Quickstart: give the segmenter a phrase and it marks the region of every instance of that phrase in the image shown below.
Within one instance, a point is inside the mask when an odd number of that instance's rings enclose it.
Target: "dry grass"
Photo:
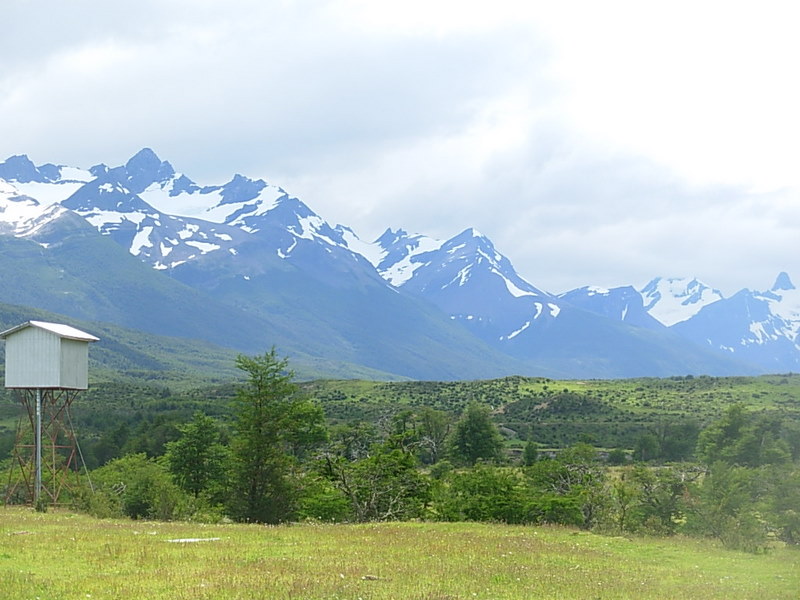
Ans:
[[[37,599],[274,599],[453,600],[472,599],[716,599],[797,599],[800,588],[800,552],[783,547],[761,556],[726,551],[713,544],[697,540],[612,538],[561,528],[539,528],[476,524],[411,523],[362,525],[300,525],[276,527],[102,520],[63,512],[39,514],[21,508],[0,508],[0,599]],[[216,540],[182,543],[168,541],[181,538],[220,538]]]

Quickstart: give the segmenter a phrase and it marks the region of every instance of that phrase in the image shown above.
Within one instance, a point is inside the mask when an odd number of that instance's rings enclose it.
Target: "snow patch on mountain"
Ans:
[[[132,255],[137,256],[140,254],[143,248],[153,248],[153,243],[149,238],[153,231],[153,226],[144,227],[135,234],[129,250]]]
[[[518,329],[510,333],[506,336],[500,336],[500,341],[505,340],[511,340],[530,327],[532,320],[526,322]],[[541,314],[541,310],[534,316],[534,320]],[[542,304],[536,303],[537,308],[541,309]]]
[[[288,230],[298,238],[310,240],[320,239],[331,245],[340,245],[322,232],[327,224],[320,216],[313,214],[308,216],[298,218],[297,225],[289,225]]]
[[[68,198],[93,177],[88,172],[84,172],[88,179],[84,180],[73,180],[61,182],[39,182],[17,183],[15,184],[21,193],[35,199],[42,205],[47,206],[57,203],[59,203]]]
[[[640,292],[643,298],[645,310],[652,316],[664,325],[669,326],[688,320],[698,313],[703,307],[723,299],[721,292],[706,285],[696,279],[678,278],[655,278],[642,288]]]
[[[0,178],[13,185],[19,195],[27,196],[36,200],[41,206],[46,207],[62,201],[71,195],[84,184],[94,178],[91,172],[81,169],[59,165],[48,164],[37,167],[25,154],[9,157],[5,162],[0,163]]]
[[[41,215],[45,207],[36,200],[26,195],[20,193],[17,188],[4,180],[0,180],[0,221],[8,228],[15,232],[21,223],[28,221]]]
[[[213,223],[226,224],[237,227],[253,234],[260,229],[252,224],[252,219],[263,216],[278,206],[280,200],[288,198],[288,194],[281,188],[267,184],[262,180],[254,180],[238,175],[226,184],[219,186],[199,186],[182,174],[176,174],[168,179],[151,183],[139,195],[148,204],[168,214],[199,219]]]
[[[792,283],[787,273],[783,272],[778,277],[772,288],[768,291],[754,294],[754,297],[763,301],[768,305],[770,317],[767,321],[755,322],[751,323],[751,330],[760,344],[770,339],[784,337],[791,341],[800,349],[800,292]],[[770,329],[772,333],[766,333]]]
[[[207,242],[195,241],[187,241],[186,245],[193,247],[200,250],[201,254],[206,254],[213,251],[221,249],[219,245]]]
[[[607,296],[611,293],[609,289],[596,286],[588,286],[584,288],[589,296],[599,295],[603,296]]]
[[[345,246],[353,252],[365,258],[371,264],[376,268],[386,253],[377,242],[365,242],[349,227],[340,224],[335,227]]]
[[[416,271],[430,263],[425,256],[438,251],[445,242],[419,234],[409,234],[401,229],[394,231],[388,229],[372,244],[378,251],[372,250],[361,254],[375,266],[382,277],[395,287],[401,287],[411,279]],[[461,273],[452,280],[459,279],[462,284],[467,273]]]
[[[44,226],[67,212],[65,208],[57,204],[43,204],[26,194],[21,193],[17,186],[0,179],[0,231],[4,232],[17,237],[29,237],[34,235]]]
[[[532,296],[536,297],[538,295],[530,291],[523,290],[515,284],[507,277],[496,268],[492,268],[490,271],[501,278],[505,284],[510,294],[515,297],[519,297]]]

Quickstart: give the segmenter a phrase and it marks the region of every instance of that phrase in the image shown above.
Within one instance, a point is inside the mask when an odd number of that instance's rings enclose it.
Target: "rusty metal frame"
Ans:
[[[77,441],[70,421],[70,408],[79,390],[57,389],[41,389],[41,479],[40,500],[52,505],[60,504],[64,490],[74,491],[80,483],[80,472]],[[31,438],[36,426],[37,389],[16,389],[14,394],[25,410],[19,418],[5,498],[5,504],[22,502],[31,505],[35,504],[36,450]]]

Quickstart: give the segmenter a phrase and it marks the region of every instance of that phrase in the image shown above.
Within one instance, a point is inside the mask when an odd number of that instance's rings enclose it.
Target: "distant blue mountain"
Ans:
[[[796,291],[785,273],[768,293],[739,293],[730,299],[696,281],[655,279],[640,292],[629,286],[607,290],[585,287],[556,297],[523,279],[487,237],[470,228],[445,241],[390,228],[374,242],[364,242],[347,226],[332,226],[301,201],[277,186],[238,174],[220,185],[200,185],[146,147],[121,166],[95,165],[87,170],[50,164],[37,166],[22,154],[0,163],[0,274],[5,284],[0,291],[0,301],[56,311],[82,319],[101,320],[147,331],[205,340],[245,352],[276,346],[322,374],[365,373],[423,379],[459,379],[519,374],[561,377],[620,377],[646,375],[751,373],[793,366],[798,357]]]

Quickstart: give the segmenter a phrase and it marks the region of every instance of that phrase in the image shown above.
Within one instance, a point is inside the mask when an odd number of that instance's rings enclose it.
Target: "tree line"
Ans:
[[[421,519],[536,524],[561,524],[607,532],[667,535],[682,533],[719,538],[728,547],[760,552],[777,540],[792,544],[800,543],[800,428],[776,414],[748,412],[741,404],[730,407],[720,419],[702,429],[679,424],[658,428],[638,441],[632,456],[619,448],[602,457],[590,443],[577,443],[554,454],[544,453],[530,440],[519,455],[510,457],[488,406],[469,403],[456,421],[447,412],[424,406],[400,411],[379,423],[360,422],[329,427],[322,407],[301,392],[287,363],[272,350],[257,357],[238,356],[235,364],[247,377],[236,393],[232,428],[201,411],[180,426],[157,454],[135,449],[91,471],[90,484],[74,500],[82,508],[102,517],[123,516],[134,518],[276,523],[309,519],[336,522]],[[681,462],[663,463],[663,458],[677,457]]]

